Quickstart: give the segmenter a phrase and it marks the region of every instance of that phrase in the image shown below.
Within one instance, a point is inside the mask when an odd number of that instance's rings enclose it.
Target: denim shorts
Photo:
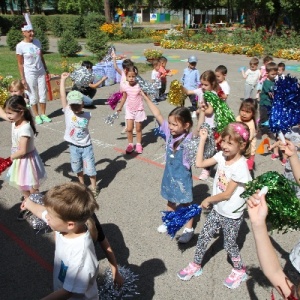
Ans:
[[[89,176],[96,176],[95,160],[93,151],[93,147],[92,144],[88,146],[84,147],[77,146],[73,144],[69,144],[70,153],[71,159],[71,167],[73,172],[77,174],[83,171],[83,173]]]

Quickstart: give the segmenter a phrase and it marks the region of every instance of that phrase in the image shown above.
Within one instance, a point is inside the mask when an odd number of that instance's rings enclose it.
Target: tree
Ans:
[[[110,5],[109,0],[104,0],[104,4],[105,18],[107,23],[111,23],[112,22],[110,9]]]

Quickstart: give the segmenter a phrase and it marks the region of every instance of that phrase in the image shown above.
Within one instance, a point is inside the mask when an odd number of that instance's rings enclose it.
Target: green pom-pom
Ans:
[[[220,134],[229,123],[235,122],[235,117],[233,113],[228,106],[225,101],[220,99],[215,93],[208,91],[204,93],[204,97],[205,101],[210,103],[213,108],[214,112],[214,117],[216,125],[216,131]]]
[[[272,230],[276,229],[280,232],[282,230],[286,232],[289,228],[290,229],[300,230],[300,202],[296,195],[294,188],[295,183],[287,179],[282,175],[274,171],[269,171],[259,176],[246,184],[246,189],[241,195],[242,198],[248,198],[264,186],[268,186],[268,192],[266,196],[266,201],[268,206],[269,212],[267,218],[267,222],[270,223]]]

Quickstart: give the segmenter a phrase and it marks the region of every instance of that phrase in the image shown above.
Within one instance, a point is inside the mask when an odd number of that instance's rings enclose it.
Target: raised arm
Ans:
[[[69,73],[65,72],[61,74],[60,92],[61,102],[63,108],[65,108],[67,105],[67,101],[65,85],[66,80],[69,76]]]
[[[89,86],[90,87],[95,89],[101,85],[101,84],[109,77],[105,76],[103,77],[98,81],[95,83],[90,83]]]
[[[147,105],[151,111],[153,115],[156,119],[160,126],[163,123],[164,119],[159,109],[158,108],[144,92],[143,91],[141,92],[144,98]]]
[[[22,210],[26,209],[30,211],[36,216],[39,218],[44,220],[44,215],[46,210],[45,206],[38,204],[32,201],[28,198],[27,198],[22,202],[21,207]]]
[[[262,270],[265,275],[276,289],[280,295],[286,299],[290,296],[293,284],[292,284],[283,271],[277,256],[269,238],[265,219],[266,219],[268,213],[268,209],[264,195],[260,196],[256,193],[249,198],[247,202],[248,206],[248,212],[250,219],[253,233],[255,241],[257,254],[260,264]]]
[[[116,72],[120,75],[122,75],[122,70],[117,66],[116,61],[116,55],[114,51],[112,51],[112,55],[111,53],[113,60],[113,65]]]
[[[5,119],[3,120],[9,121],[9,120],[5,112],[1,106],[0,107],[0,118]]]

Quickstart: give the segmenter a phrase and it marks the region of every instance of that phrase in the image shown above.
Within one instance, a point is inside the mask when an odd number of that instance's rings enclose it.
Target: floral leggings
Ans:
[[[234,268],[238,269],[242,269],[243,265],[238,246],[236,242],[240,226],[243,220],[243,215],[238,219],[232,219],[221,215],[213,209],[212,210],[207,217],[204,226],[199,235],[196,247],[194,259],[195,263],[201,265],[202,261],[207,248],[207,246],[210,241],[220,228],[223,230],[224,240],[224,247],[233,263]]]

